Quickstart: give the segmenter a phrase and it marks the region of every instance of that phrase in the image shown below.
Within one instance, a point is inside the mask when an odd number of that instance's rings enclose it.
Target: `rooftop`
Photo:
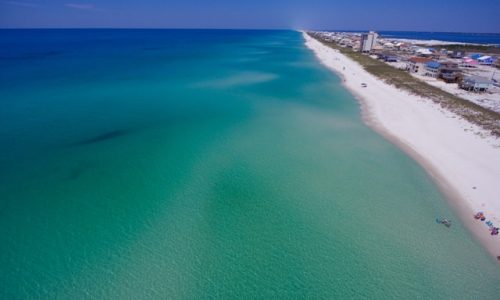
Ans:
[[[433,61],[431,61],[427,63],[427,67],[432,68],[436,68],[436,69],[440,67],[441,64],[439,62]]]

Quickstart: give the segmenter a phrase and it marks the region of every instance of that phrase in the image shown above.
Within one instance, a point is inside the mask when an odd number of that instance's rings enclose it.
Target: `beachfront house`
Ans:
[[[438,77],[443,79],[444,81],[448,83],[452,83],[459,82],[462,77],[462,73],[458,66],[458,64],[453,62],[448,61],[446,62],[441,62],[439,73]]]
[[[460,88],[470,91],[477,92],[484,92],[488,90],[491,86],[492,82],[490,79],[484,77],[478,76],[465,76],[459,84]]]
[[[361,52],[365,53],[369,53],[376,44],[378,36],[379,35],[375,32],[371,31],[369,33],[361,35],[360,44],[360,48]]]
[[[429,57],[435,54],[434,53],[434,52],[427,48],[418,48],[415,50],[415,54],[418,56],[425,57]]]
[[[383,44],[383,48],[386,49],[391,50],[395,49],[395,44],[394,44],[391,42],[387,42]]]
[[[426,64],[432,60],[428,58],[422,57],[411,57],[408,61],[406,69],[408,71],[411,73],[419,74],[421,75],[425,74],[426,70]]]
[[[480,65],[492,65],[494,61],[493,57],[489,56],[481,56],[483,57],[479,57],[477,60]]]
[[[462,65],[463,67],[472,68],[476,67],[478,64],[477,60],[475,60],[469,57],[464,57],[462,61]]]
[[[460,59],[464,57],[465,56],[465,52],[463,51],[458,51],[456,50],[454,51],[449,55],[451,58]]]
[[[411,49],[411,44],[406,43],[402,42],[398,42],[400,43],[396,43],[395,46],[396,49],[402,51],[410,51]]]
[[[431,77],[436,78],[439,76],[440,68],[441,64],[439,62],[435,61],[429,61],[426,65],[425,70],[425,74],[423,75]]]

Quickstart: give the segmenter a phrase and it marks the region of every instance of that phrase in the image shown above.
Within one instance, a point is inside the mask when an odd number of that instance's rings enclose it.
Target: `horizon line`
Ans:
[[[275,28],[226,28],[212,27],[214,28],[206,27],[205,28],[199,27],[0,27],[0,30],[243,30],[252,30],[271,31],[275,30],[282,31],[321,31],[344,32],[366,32],[370,31],[383,32],[403,32],[414,33],[418,32],[433,33],[450,33],[473,34],[485,34],[500,35],[500,32],[475,32],[453,31],[430,31],[408,30],[381,29],[377,30],[371,29],[321,29]]]

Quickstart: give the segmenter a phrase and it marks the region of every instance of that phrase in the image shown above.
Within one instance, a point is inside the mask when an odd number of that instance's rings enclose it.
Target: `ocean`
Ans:
[[[320,64],[305,46],[301,33],[290,31],[182,30],[0,30],[0,299],[64,299],[87,298],[111,299],[298,298],[330,299],[347,298],[391,299],[466,299],[493,298],[500,294],[500,268],[467,230],[426,172],[403,152],[363,124],[357,100],[342,87],[340,79]],[[451,229],[435,223],[436,217],[452,218]]]

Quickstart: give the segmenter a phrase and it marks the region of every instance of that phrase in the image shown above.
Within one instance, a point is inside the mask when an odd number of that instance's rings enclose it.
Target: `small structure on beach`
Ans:
[[[431,61],[427,63],[426,66],[425,76],[433,77],[434,78],[438,78],[440,71],[441,64],[439,62],[435,61]]]
[[[403,50],[407,50],[409,49],[409,45],[407,43],[399,42],[394,45],[396,49],[401,51]]]
[[[494,61],[493,57],[491,56],[481,56],[483,57],[479,57],[477,60],[480,65],[492,65]]]
[[[425,57],[429,57],[434,55],[434,52],[430,50],[432,49],[426,48],[418,48],[415,50],[415,54],[418,56]]]
[[[456,51],[452,51],[449,55],[450,58],[460,59],[464,57],[466,52],[462,51],[454,50]]]
[[[395,44],[394,44],[391,42],[387,42],[383,44],[383,48],[386,49],[391,49],[389,50],[395,49]]]
[[[462,65],[463,67],[472,68],[477,66],[478,64],[477,60],[475,60],[469,57],[464,57],[462,61]]]
[[[426,64],[426,70],[424,75],[435,78],[442,78],[445,82],[449,83],[458,82],[462,76],[461,71],[458,67],[458,64],[449,61],[441,62],[431,61]]]
[[[410,72],[410,73],[425,74],[426,70],[426,64],[433,60],[423,57],[411,57],[408,61],[406,70]]]
[[[448,83],[452,83],[459,82],[462,77],[462,73],[458,66],[458,64],[454,62],[448,61],[444,62],[441,62],[439,73],[438,77],[443,79],[444,81]]]
[[[492,82],[490,79],[484,77],[478,76],[465,76],[459,84],[460,88],[470,91],[477,92],[484,92],[488,90],[491,86]]]

